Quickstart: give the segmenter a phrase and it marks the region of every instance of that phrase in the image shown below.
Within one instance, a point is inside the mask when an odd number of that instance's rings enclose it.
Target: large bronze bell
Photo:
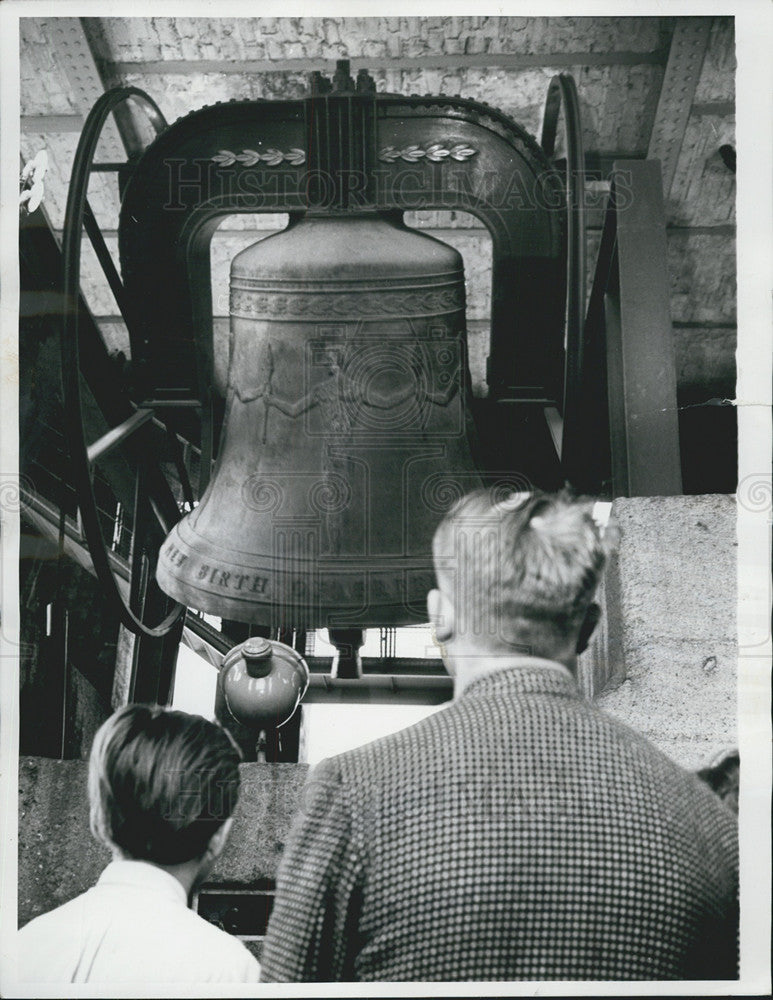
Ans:
[[[234,620],[273,626],[397,625],[426,620],[425,594],[433,585],[430,539],[451,498],[481,484],[472,459],[472,424],[466,350],[463,265],[457,251],[384,215],[374,212],[336,217],[309,214],[236,256],[231,266],[231,348],[225,418],[216,469],[200,505],[173,528],[158,557],[158,581],[164,591],[186,605]]]

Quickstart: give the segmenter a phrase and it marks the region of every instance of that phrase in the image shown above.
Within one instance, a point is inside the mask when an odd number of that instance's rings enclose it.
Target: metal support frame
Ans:
[[[179,606],[162,592],[155,581],[155,562],[163,536],[159,531],[159,524],[153,513],[145,469],[141,465],[137,471],[134,510],[134,528],[132,541],[129,607],[137,608],[140,619],[160,620],[170,617]],[[138,630],[134,637],[129,685],[129,700],[133,702],[167,704],[172,698],[178,650],[186,617],[184,611],[179,613],[171,627],[160,635]]]
[[[605,306],[609,416],[613,493],[617,496],[679,495],[682,491],[674,347],[670,313],[670,284],[668,272],[664,206],[659,162],[655,161],[616,161],[614,182],[616,250],[605,292]]]
[[[612,434],[612,458],[615,493],[632,493],[642,495],[681,492],[678,441],[676,434],[676,397],[670,319],[668,313],[668,282],[665,270],[665,229],[661,224],[663,216],[662,193],[652,170],[658,165],[620,162],[615,163],[615,171],[644,166],[647,170],[632,179],[631,188],[638,192],[624,213],[619,203],[612,217],[614,249],[603,289],[606,317],[607,351],[610,364],[610,426]],[[568,307],[569,321],[575,313],[575,335],[564,348],[574,345],[570,353],[576,363],[565,374],[571,393],[565,387],[564,408],[582,410],[583,295],[585,282],[581,280],[583,267],[582,182],[583,163],[580,127],[574,90],[563,78],[557,78],[552,99],[555,105],[559,94],[565,106],[566,127],[575,136],[570,145],[576,154],[568,164],[569,208],[577,211],[577,224],[569,233],[569,244],[580,248],[573,256],[579,264],[569,272],[567,285],[577,292]],[[484,142],[478,130],[483,118],[498,126],[499,140],[507,139],[514,148],[529,147],[523,137],[510,135],[518,127],[496,121],[490,110],[485,116],[469,102],[455,101],[454,125],[458,130],[464,125],[470,133],[470,141]],[[415,107],[404,107],[406,101],[396,101],[394,108],[385,105],[382,115],[373,114],[374,129],[397,141],[387,129],[400,111],[414,115],[417,125],[431,123],[436,129],[444,117],[445,108],[438,114],[428,100]],[[214,221],[228,211],[244,211],[245,207],[229,192],[215,209],[189,205],[185,206],[201,230],[201,243],[208,246]],[[210,174],[223,155],[197,145],[195,149],[187,148],[187,133],[180,138],[180,152],[184,151],[193,164],[206,163]],[[156,701],[162,689],[170,692],[173,675],[173,668],[158,680],[155,695],[148,686],[133,679],[133,697]],[[145,606],[148,600],[148,570],[146,557],[143,566],[137,565],[132,573],[132,588],[138,604]],[[158,401],[174,406],[174,393],[186,392],[188,406],[200,402],[189,397],[196,392],[195,378],[186,379],[184,372],[179,384],[172,386],[170,398]],[[130,280],[137,284],[137,276],[142,270],[142,258],[133,245],[134,254],[128,254]],[[151,330],[143,330],[136,342],[144,349],[146,361],[154,356],[151,344]],[[393,695],[397,689],[394,677],[384,677],[385,684],[373,684],[370,677],[365,686],[374,689],[389,688]],[[142,178],[150,190],[140,188],[142,195],[157,195],[158,177],[148,176]],[[552,136],[543,137],[543,151],[546,155],[552,149],[557,118],[556,112]],[[85,200],[81,210],[88,228],[97,229]],[[134,417],[110,433],[122,436],[134,427]],[[132,236],[122,232],[123,242],[136,238],[124,211],[122,222]],[[229,109],[228,116],[242,119],[245,108]],[[291,125],[296,128],[301,118],[300,109],[294,109]],[[182,632],[182,618],[175,628],[175,648]],[[567,444],[565,419],[563,450],[564,456],[573,450]],[[185,233],[189,237],[200,233],[191,223]],[[380,152],[401,155],[395,147],[387,146]],[[135,643],[135,663],[144,658],[136,653],[142,643],[138,639]],[[533,400],[524,392],[521,402],[545,402],[541,399]],[[322,683],[327,701],[330,691],[326,677]],[[174,636],[170,635],[158,647],[172,643]],[[478,154],[479,150],[469,147],[464,154]],[[554,243],[545,235],[546,243],[555,251]],[[385,138],[381,138],[373,149],[377,152]],[[211,127],[213,145],[218,129]],[[656,453],[646,451],[655,441]],[[478,206],[481,217],[485,216],[484,206]],[[207,442],[205,434],[202,444],[206,454]],[[204,469],[208,472],[210,462],[202,462]],[[233,154],[235,159],[244,159],[244,154]],[[269,198],[262,210],[270,210]],[[138,206],[143,201],[135,191]],[[426,701],[426,690],[418,700]],[[290,120],[280,123],[289,129]],[[575,436],[581,437],[578,424]],[[238,150],[238,144],[234,138],[232,144]],[[543,396],[550,396],[543,386]],[[127,247],[122,246],[122,258]],[[141,411],[135,415],[138,423]]]
[[[47,22],[51,41],[64,68],[74,97],[84,118],[96,102],[112,84],[111,80],[105,80],[94,58],[86,29],[82,18],[51,17]],[[130,110],[124,107],[116,107],[113,111],[113,120],[107,123],[101,137],[100,149],[111,160],[123,162],[127,156],[139,155],[142,151],[143,145],[131,116]],[[72,128],[68,119],[75,116],[58,116],[67,131],[80,131],[80,127]]]
[[[660,160],[663,180],[662,190],[667,198],[670,192],[683,142],[686,128],[709,40],[712,18],[691,16],[679,18],[675,27],[646,158]]]
[[[51,42],[66,73],[73,97],[85,119],[93,106],[106,90],[89,45],[80,18],[52,17],[46,21]],[[112,160],[123,161],[127,155],[124,142],[115,122],[111,120],[106,123],[100,139],[100,151]]]
[[[573,485],[582,492],[619,496],[681,495],[682,491],[676,388],[676,370],[670,308],[670,283],[668,274],[664,203],[658,161],[619,160],[614,162],[611,188],[594,275],[584,332],[585,374],[580,395],[581,431],[574,460],[579,475]]]
[[[136,305],[139,320],[131,331],[133,364],[143,365],[153,383],[145,386],[145,396],[209,400],[211,361],[210,240],[222,216],[248,212],[304,212],[315,197],[326,208],[355,212],[371,208],[381,212],[459,208],[478,216],[491,233],[493,246],[491,348],[488,370],[492,398],[512,400],[525,407],[549,404],[562,396],[565,265],[564,247],[565,197],[560,178],[534,140],[513,121],[490,107],[456,97],[402,97],[361,90],[314,94],[301,100],[252,102],[240,101],[196,111],[174,123],[144,154],[127,185],[119,223],[119,248],[126,290]],[[307,188],[307,177],[319,182],[323,172],[339,178],[335,190],[324,192]],[[272,166],[252,155],[259,137],[261,149],[283,158]],[[362,183],[362,191],[350,188],[352,179]]]
[[[129,686],[129,701],[165,705],[170,704],[173,694],[178,652],[182,636],[184,619],[180,617],[172,628],[163,637],[151,638],[143,634],[132,635],[132,656]],[[162,615],[169,606],[169,599],[160,594],[147,591],[143,603],[143,611],[148,614]]]

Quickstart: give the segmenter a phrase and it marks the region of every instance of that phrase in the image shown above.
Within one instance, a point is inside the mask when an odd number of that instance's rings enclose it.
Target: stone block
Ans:
[[[718,382],[734,383],[736,379],[736,366],[737,332],[734,327],[714,327],[708,326],[674,328],[674,341],[677,372],[677,383],[679,387],[707,385]]]
[[[673,321],[701,322],[708,325],[728,323],[736,324],[736,242],[734,234],[722,230],[715,234],[702,230],[696,233],[686,230],[667,230],[668,269],[671,281],[671,317]]]
[[[111,319],[101,319],[98,324],[101,334],[109,353],[122,352],[128,360],[131,356],[130,344],[127,326],[122,319]]]
[[[687,767],[700,767],[717,751],[737,743],[736,724],[737,631],[736,618],[736,511],[734,498],[723,495],[671,497],[625,498],[615,500],[612,511],[620,527],[620,546],[606,589],[606,610],[611,654],[621,657],[623,666],[609,664],[623,680],[614,690],[604,691],[597,697],[600,706],[647,736]]]
[[[211,288],[213,312],[214,317],[229,317],[230,281],[230,269],[233,258],[243,250],[269,235],[267,230],[224,230],[215,232],[210,245]]]
[[[467,212],[456,210],[417,210],[404,213],[404,222],[408,226],[422,230],[443,229],[476,229],[481,230],[485,229],[482,222],[473,215]]]
[[[486,381],[486,365],[490,350],[490,325],[489,321],[467,321],[468,365],[471,377],[473,395],[477,397],[486,397],[488,393],[488,385]]]
[[[296,99],[306,95],[308,88],[308,71],[293,70],[261,73],[219,73],[165,74],[160,72],[126,73],[122,74],[122,82],[128,86],[136,86],[147,91],[157,102],[168,122],[172,123],[195,110],[234,99],[245,100],[270,99]],[[284,59],[283,49],[280,45],[270,58]]]
[[[88,238],[84,234],[81,249],[81,277],[80,284],[81,290],[90,310],[95,317],[109,316],[114,317],[120,317],[120,310],[105,275]],[[104,240],[116,265],[118,261],[117,244],[117,237],[109,234]]]
[[[20,761],[19,786],[18,914],[20,926],[34,917],[68,901],[91,887],[110,858],[109,852],[95,841],[89,831],[87,791],[87,763],[79,760],[60,761],[47,758],[22,757]]]
[[[242,787],[229,842],[207,879],[207,885],[237,884],[243,888],[249,888],[268,878],[273,879],[283,850],[293,817],[301,804],[301,793],[308,771],[308,766],[303,764],[276,764],[253,763],[241,765]]]
[[[689,226],[735,225],[736,178],[724,163],[718,151],[721,145],[735,145],[735,115],[704,114],[691,116],[687,124],[672,187],[666,202],[666,216],[668,225]]]

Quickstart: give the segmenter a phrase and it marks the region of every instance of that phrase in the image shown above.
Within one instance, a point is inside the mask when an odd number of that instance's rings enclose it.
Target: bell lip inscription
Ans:
[[[211,570],[218,571],[229,568],[248,574],[270,573],[285,576],[288,557],[262,552],[251,553],[219,544],[215,547],[191,522],[191,515],[187,515],[174,526],[161,547],[158,562],[159,568],[169,563],[175,567],[190,566],[196,562],[208,564]],[[326,554],[300,560],[301,564],[318,565],[322,574],[331,572],[354,573],[373,569],[376,562],[382,567],[381,572],[392,575],[403,571],[414,572],[433,568],[431,536],[428,536],[422,549],[407,554],[378,552]],[[318,525],[320,518],[288,518],[285,525],[276,515],[273,523],[282,528],[300,525],[311,529]],[[440,523],[443,514],[436,512],[436,522]],[[170,566],[169,573],[176,578],[185,574],[173,573]],[[261,592],[269,591],[268,585],[258,588]],[[172,560],[170,550],[177,549]],[[293,557],[297,566],[299,557]]]
[[[273,627],[313,629],[335,627],[395,627],[426,623],[429,619],[426,609],[426,593],[435,585],[434,578],[421,587],[422,599],[416,602],[389,601],[382,603],[372,600],[364,610],[361,603],[349,605],[342,603],[332,606],[327,602],[321,606],[286,607],[269,603],[257,603],[204,593],[176,579],[161,579],[159,574],[159,586],[169,595],[192,609],[235,621]]]

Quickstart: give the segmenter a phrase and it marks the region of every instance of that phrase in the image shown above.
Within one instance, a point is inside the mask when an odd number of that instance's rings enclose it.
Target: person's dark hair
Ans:
[[[170,865],[183,863],[203,856],[211,837],[231,815],[238,799],[240,751],[226,730],[202,717],[146,705],[130,705],[113,714],[98,731],[92,747],[89,770],[90,823],[93,834],[106,845],[134,859]]]

